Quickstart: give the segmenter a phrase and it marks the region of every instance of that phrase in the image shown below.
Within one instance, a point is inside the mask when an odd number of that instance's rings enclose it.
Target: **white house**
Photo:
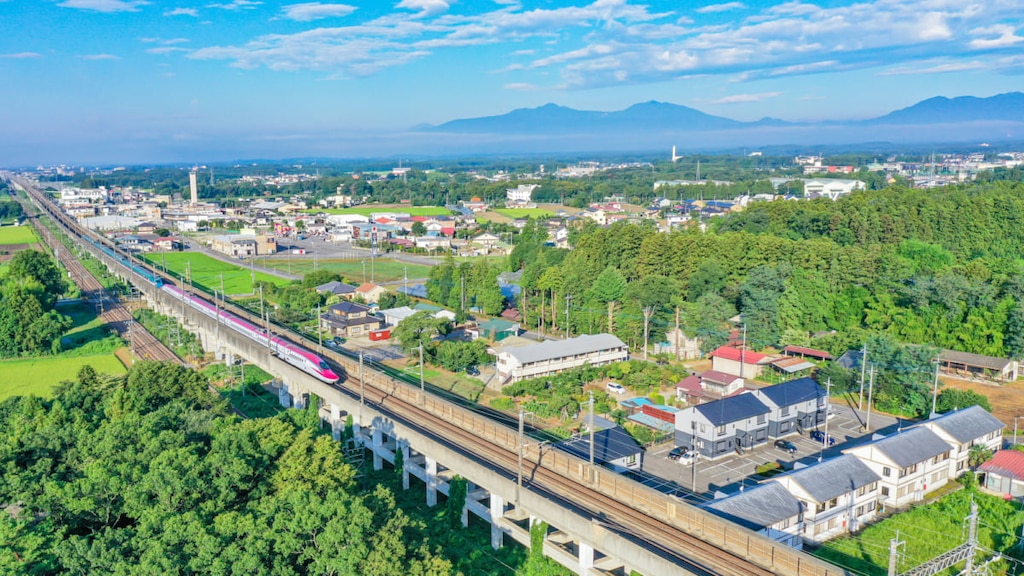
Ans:
[[[805,197],[816,196],[823,196],[835,200],[841,196],[847,195],[857,190],[862,190],[866,189],[865,182],[851,179],[813,179],[804,182],[804,193]]]
[[[970,448],[975,445],[981,445],[994,452],[1002,446],[1002,430],[1006,425],[979,406],[975,405],[961,410],[947,413],[928,420],[920,424],[934,432],[952,447],[952,457],[949,462],[950,466],[949,475],[954,478],[959,476],[968,469],[968,459]]]
[[[781,485],[774,481],[747,489],[727,497],[713,501],[704,507],[711,512],[762,534],[772,539],[798,549],[803,548],[803,507],[800,501]]]
[[[512,203],[523,204],[530,203],[533,190],[539,187],[539,185],[533,184],[522,184],[514,188],[506,189],[506,197],[508,202]]]
[[[712,364],[712,370],[750,379],[758,377],[763,367],[762,363],[767,359],[766,355],[729,346],[722,346],[711,352]]]
[[[923,499],[924,495],[946,484],[950,475],[950,459],[952,447],[926,426],[917,426],[879,440],[844,450],[844,453],[856,456],[880,477],[880,488],[878,502],[889,508],[898,508]]]
[[[627,346],[617,337],[610,334],[598,334],[594,335],[584,335],[565,340],[550,341],[529,346],[498,350],[496,364],[498,375],[502,382],[517,382],[524,379],[533,378],[560,372],[585,365],[597,366],[626,360],[628,356]]]
[[[875,517],[880,477],[869,467],[853,455],[843,455],[773,478],[804,504],[803,537],[805,541],[819,543],[844,533],[858,531]]]
[[[752,393],[772,409],[769,415],[769,437],[778,438],[815,427],[825,422],[828,402],[826,392],[811,378],[805,377],[754,390]]]
[[[738,448],[748,449],[768,442],[768,415],[771,409],[752,394],[744,393],[690,407],[675,413],[675,444],[692,448],[706,458],[713,460],[723,456],[730,455]]]

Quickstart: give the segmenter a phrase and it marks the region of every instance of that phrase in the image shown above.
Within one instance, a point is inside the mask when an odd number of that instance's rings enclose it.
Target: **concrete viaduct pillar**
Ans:
[[[410,487],[410,475],[408,467],[409,466],[410,452],[407,440],[399,440],[396,449],[401,451],[402,455],[403,468],[401,472],[402,478],[402,484],[403,490],[408,490]]]
[[[330,406],[330,423],[332,431],[332,438],[336,441],[340,441],[344,427],[344,423],[341,418],[341,408],[333,403]]]
[[[494,493],[490,493],[490,510],[491,533],[491,547],[496,550],[502,547],[503,543],[503,537],[504,533],[498,524],[498,520],[504,517],[504,501],[502,497]]]
[[[383,460],[381,455],[381,451],[383,446],[383,434],[381,430],[375,427],[372,433],[372,440],[373,466],[374,470],[377,471],[381,470],[383,466]]]
[[[437,490],[438,480],[437,476],[438,466],[437,461],[426,456],[425,461],[425,471],[427,480],[426,485],[426,501],[428,506],[433,508],[437,503]]]
[[[578,555],[579,561],[579,574],[585,576],[589,574],[594,565],[594,548],[586,543],[580,542],[578,547],[579,551]]]

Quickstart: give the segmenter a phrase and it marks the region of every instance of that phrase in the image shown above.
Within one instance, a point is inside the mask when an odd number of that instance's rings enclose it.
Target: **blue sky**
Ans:
[[[851,119],[877,116],[932,96],[989,95],[1021,89],[1024,54],[1024,0],[923,0],[739,2],[709,3],[683,1],[583,0],[422,0],[288,3],[247,0],[0,0],[0,79],[0,165],[45,162],[115,162],[222,160],[242,157],[349,156],[405,153],[402,131],[417,124],[493,114],[552,102],[581,109],[616,110],[644,100],[668,101],[743,121],[769,116],[790,120]]]

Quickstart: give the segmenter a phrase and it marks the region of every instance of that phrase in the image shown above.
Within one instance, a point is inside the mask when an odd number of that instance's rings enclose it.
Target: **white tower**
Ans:
[[[197,173],[197,169],[193,168],[189,174],[189,179],[191,198],[190,204],[193,206],[197,205],[198,201]]]
[[[678,162],[676,161],[683,157],[678,155],[677,156],[677,151],[676,146],[672,146],[672,155],[671,160],[673,163]]]

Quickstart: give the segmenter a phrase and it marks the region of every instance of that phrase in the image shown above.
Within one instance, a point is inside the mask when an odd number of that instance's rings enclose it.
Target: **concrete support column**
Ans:
[[[335,441],[339,441],[341,438],[344,425],[341,419],[341,411],[340,407],[332,403],[330,406],[330,421],[332,432],[332,437]]]
[[[307,400],[308,397],[303,390],[296,387],[292,395],[292,399],[294,408],[302,410],[306,408]]]
[[[357,421],[353,421],[353,433],[354,439],[357,445],[363,446],[363,437],[360,423]]]
[[[579,574],[586,576],[594,565],[594,548],[582,542],[579,542]]]
[[[462,508],[461,518],[461,522],[464,527],[468,527],[469,519],[469,515],[468,504],[469,500],[468,495],[473,493],[476,487],[473,483],[467,481],[467,497]]]
[[[373,428],[372,437],[373,467],[375,471],[381,470],[383,466],[383,460],[381,454],[383,447],[383,435],[379,428]]]
[[[437,461],[427,457],[425,458],[426,488],[426,501],[428,506],[432,507],[437,504]]]
[[[235,358],[233,353],[225,349],[223,353],[224,362],[229,366],[233,366],[235,362]]]
[[[403,490],[408,490],[410,487],[410,475],[408,468],[410,456],[410,451],[406,440],[399,441],[397,449],[401,451],[403,457],[402,482]]]
[[[287,385],[282,382],[280,385],[278,395],[279,393],[279,402],[283,408],[291,408],[291,399]]]
[[[503,543],[503,532],[496,522],[504,516],[504,501],[501,496],[491,492],[490,497],[491,538],[491,547],[496,550],[502,547]]]

